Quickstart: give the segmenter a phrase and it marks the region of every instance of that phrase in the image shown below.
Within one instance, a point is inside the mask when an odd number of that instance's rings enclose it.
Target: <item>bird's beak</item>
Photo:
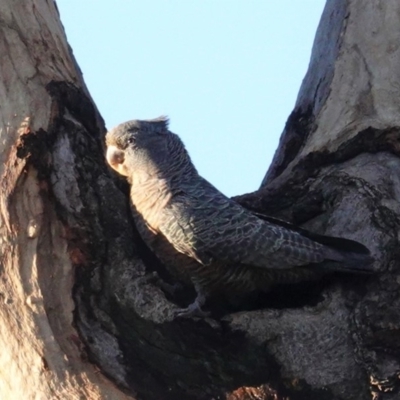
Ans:
[[[124,151],[121,150],[114,146],[110,145],[107,149],[106,157],[107,161],[112,168],[118,172],[123,175],[127,175],[123,172],[123,164],[125,160],[125,156]]]

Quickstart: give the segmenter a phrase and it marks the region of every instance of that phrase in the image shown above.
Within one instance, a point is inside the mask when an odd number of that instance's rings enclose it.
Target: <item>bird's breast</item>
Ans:
[[[150,179],[142,183],[131,187],[131,200],[137,214],[139,214],[149,228],[155,232],[159,232],[159,224],[161,220],[161,214],[171,199],[172,195],[170,190],[166,181],[162,179]]]

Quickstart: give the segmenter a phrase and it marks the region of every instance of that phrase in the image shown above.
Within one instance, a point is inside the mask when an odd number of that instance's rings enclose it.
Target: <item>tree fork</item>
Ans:
[[[214,399],[308,399],[329,400],[370,398],[370,389],[384,400],[398,397],[399,347],[399,292],[398,233],[400,225],[400,161],[398,157],[399,122],[400,52],[398,46],[400,5],[394,0],[368,4],[360,0],[328,0],[316,36],[310,66],[272,164],[259,191],[236,198],[248,208],[299,223],[316,232],[356,239],[369,247],[376,258],[377,275],[366,279],[337,277],[309,286],[285,287],[269,296],[273,306],[226,315],[217,326],[203,321],[172,319],[173,304],[158,287],[141,278],[150,270],[163,271],[154,257],[145,247],[133,227],[125,184],[109,171],[104,162],[104,124],[89,95],[65,37],[55,3],[42,0],[4,0],[0,6],[0,53],[7,56],[0,59],[1,175],[0,219],[1,267],[0,291],[4,306],[0,307],[0,396],[6,398],[73,398]],[[290,306],[279,305],[282,297],[293,297],[297,293]]]

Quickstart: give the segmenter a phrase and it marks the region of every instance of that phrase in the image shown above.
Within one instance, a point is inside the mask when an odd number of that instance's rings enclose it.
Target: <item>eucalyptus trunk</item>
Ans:
[[[0,397],[6,399],[185,399],[259,399],[362,400],[371,398],[398,399],[400,364],[400,268],[399,264],[400,192],[400,3],[395,0],[328,0],[316,36],[310,65],[272,163],[259,190],[236,198],[245,207],[299,224],[315,232],[357,240],[368,247],[375,258],[375,275],[362,277],[333,276],[322,281],[282,287],[267,296],[261,308],[227,314],[219,321],[172,319],[173,302],[179,302],[143,276],[154,270],[163,276],[163,268],[140,240],[130,215],[127,184],[107,168],[104,157],[104,124],[87,90],[64,33],[55,2],[42,0],[2,0],[0,7],[0,170],[1,178],[0,209],[0,295],[3,301],[0,310]]]

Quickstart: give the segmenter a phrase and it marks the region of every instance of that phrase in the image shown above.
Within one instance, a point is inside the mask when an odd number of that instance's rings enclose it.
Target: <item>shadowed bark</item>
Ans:
[[[0,295],[3,301],[0,310],[0,398],[181,399],[258,399],[325,400],[382,398],[395,399],[399,396],[400,290],[399,258],[400,196],[400,47],[400,4],[396,1],[328,0],[317,32],[310,65],[274,159],[259,191],[236,198],[245,207],[299,224],[317,232],[356,240],[368,246],[376,259],[376,275],[369,277],[334,276],[318,282],[282,287],[254,303],[241,305],[240,311],[225,313],[218,322],[175,319],[171,315],[177,304],[187,301],[186,292],[177,297],[168,296],[143,275],[155,270],[168,281],[162,267],[141,241],[131,219],[126,184],[111,172],[104,161],[104,124],[90,97],[65,37],[54,2],[42,0],[4,0],[0,5],[0,117],[0,169],[2,189],[0,199]]]

